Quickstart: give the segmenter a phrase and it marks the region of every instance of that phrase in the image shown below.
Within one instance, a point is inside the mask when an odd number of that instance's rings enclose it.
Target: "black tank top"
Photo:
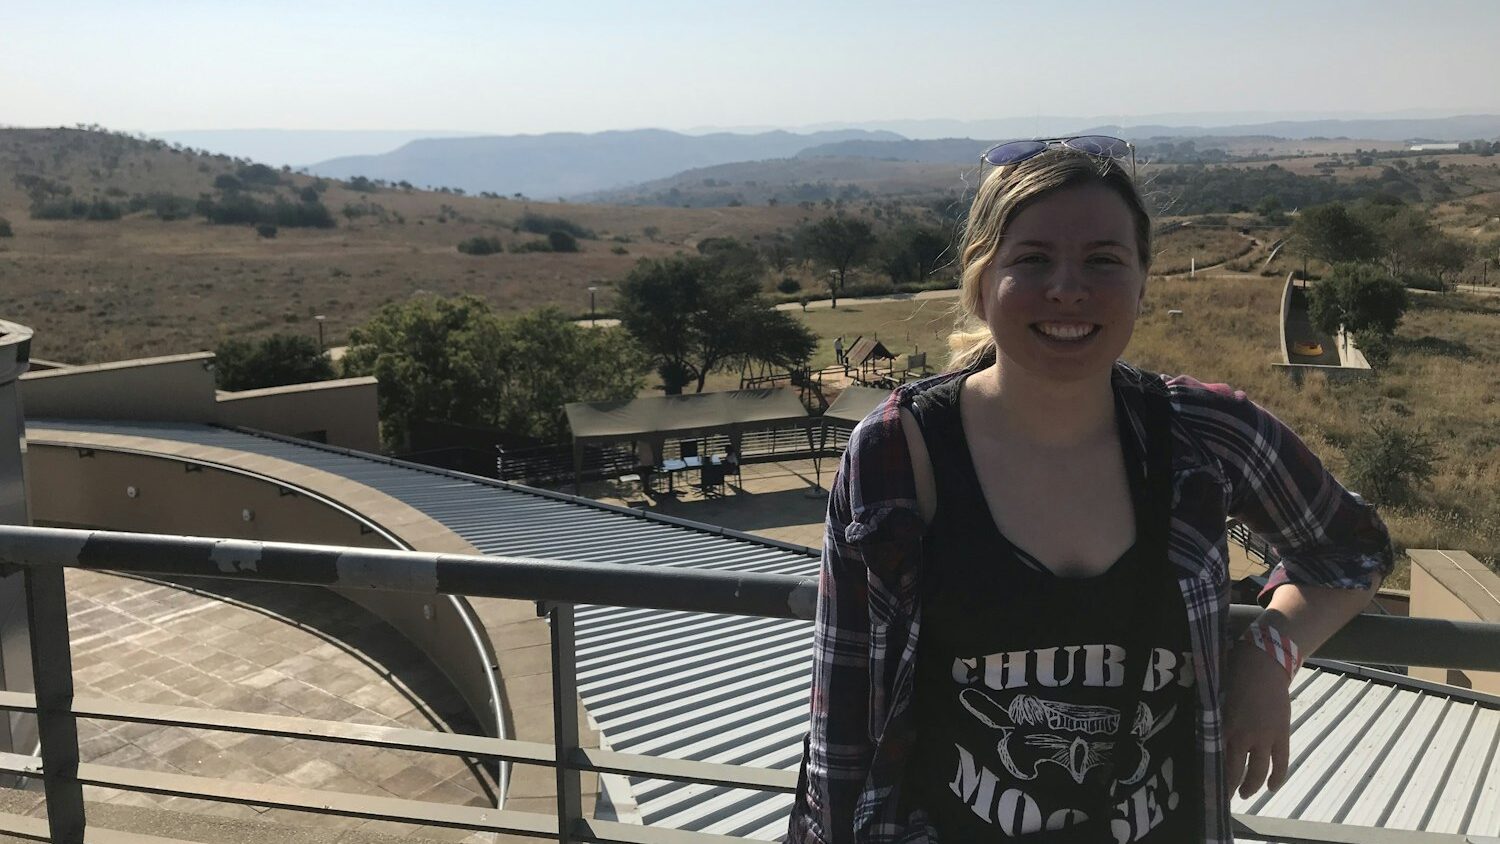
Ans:
[[[1202,801],[1194,727],[1196,715],[1193,669],[1183,601],[1175,584],[1160,574],[1163,599],[1157,604],[1176,621],[1157,625],[1142,693],[1134,696],[1124,689],[1125,661],[1142,657],[1124,652],[1128,626],[1142,623],[1127,600],[1144,568],[1133,546],[1105,573],[1088,578],[1059,578],[1005,538],[994,523],[975,471],[958,411],[964,375],[919,394],[912,409],[931,457],[937,493],[937,512],[924,543],[922,628],[918,643],[915,701],[918,744],[908,771],[909,793],[926,810],[942,841],[1139,842],[1154,844],[1194,840]],[[1117,409],[1132,496],[1138,502],[1144,483],[1134,441]],[[1117,772],[1114,741],[1120,717],[1132,719],[1130,738]]]

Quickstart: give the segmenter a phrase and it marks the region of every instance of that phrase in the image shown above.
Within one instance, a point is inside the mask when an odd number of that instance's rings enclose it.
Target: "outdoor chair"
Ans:
[[[727,476],[727,466],[723,464],[708,463],[701,466],[698,487],[706,495],[715,492],[722,495]]]

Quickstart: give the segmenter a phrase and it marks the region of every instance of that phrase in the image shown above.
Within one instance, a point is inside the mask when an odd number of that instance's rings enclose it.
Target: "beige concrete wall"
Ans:
[[[27,465],[36,523],[58,526],[380,547],[391,547],[378,533],[362,534],[358,519],[320,500],[331,500],[395,535],[405,545],[427,552],[473,554],[478,551],[442,524],[379,491],[327,472],[261,455],[139,436],[32,428]],[[552,735],[548,628],[531,601],[485,598],[470,600],[487,635],[501,686],[501,704],[513,739],[550,742]],[[449,601],[431,596],[340,590],[388,622],[424,651],[452,682],[487,729],[494,724],[486,664],[472,651],[463,621]],[[552,771],[544,767],[516,765],[510,778],[507,808],[548,813],[555,806]],[[599,778],[584,776],[585,808],[591,813]],[[321,496],[284,495],[276,478]],[[579,728],[586,747],[599,746],[583,715]],[[189,471],[181,458],[211,462],[223,467]],[[251,522],[243,519],[245,508],[254,511]]]
[[[365,529],[347,513],[258,477],[208,467],[200,469],[170,458],[103,450],[74,448],[33,442],[28,452],[26,470],[31,489],[34,522],[47,525],[189,535],[391,548],[393,544]]]
[[[217,408],[219,424],[307,438],[346,448],[372,452],[380,451],[377,396],[378,382],[374,377],[361,377],[238,392],[219,392]]]
[[[79,418],[213,423],[216,419],[215,385],[212,367],[213,354],[208,352],[31,372],[20,378],[22,401],[28,418]]]
[[[1500,623],[1500,578],[1469,554],[1462,552],[1412,549],[1408,553],[1412,560],[1410,616],[1415,617]],[[1500,673],[1413,667],[1409,671],[1411,676],[1430,681],[1459,685],[1490,694],[1500,694]]]
[[[32,331],[25,326],[0,320],[0,524],[25,525],[29,523],[27,496],[23,463],[27,443],[17,380],[28,370]],[[33,690],[29,629],[23,576],[18,572],[0,575],[0,690],[24,692]],[[35,750],[37,733],[35,717],[25,713],[0,713],[0,751],[29,754]],[[0,786],[15,787],[15,777],[0,774]]]

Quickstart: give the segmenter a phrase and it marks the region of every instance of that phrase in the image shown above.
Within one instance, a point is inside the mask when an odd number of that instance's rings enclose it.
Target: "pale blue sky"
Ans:
[[[781,125],[939,117],[969,120],[1042,114],[1130,118],[1165,113],[1262,111],[1270,116],[1425,110],[1437,113],[1500,112],[1500,1],[1416,2],[1051,2],[820,2],[816,0],[579,2],[284,2],[280,0],[113,2],[6,0],[0,7],[0,125],[52,125],[94,122],[125,130],[244,128],[345,129],[443,129],[509,133],[622,128]]]

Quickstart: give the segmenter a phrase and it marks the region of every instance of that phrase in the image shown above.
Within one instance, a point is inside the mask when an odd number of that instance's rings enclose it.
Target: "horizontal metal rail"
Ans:
[[[808,620],[816,607],[817,589],[814,579],[646,566],[458,555],[94,531],[0,526],[0,567],[19,568],[27,575],[34,648],[52,662],[37,672],[38,693],[0,692],[0,710],[35,712],[42,727],[43,757],[0,754],[0,771],[43,777],[48,792],[49,840],[66,844],[129,844],[128,840],[84,831],[81,789],[83,784],[304,811],[578,841],[702,844],[738,840],[721,836],[591,820],[581,816],[577,776],[582,770],[781,792],[795,791],[796,772],[653,757],[579,747],[575,729],[578,717],[571,612],[579,603]],[[554,744],[172,706],[73,697],[60,572],[65,567],[159,576],[191,576],[432,594],[444,593],[541,601],[552,625]],[[77,759],[76,717],[261,734],[551,766],[558,771],[558,814],[550,815],[307,790],[102,766]],[[1361,615],[1318,652],[1322,658],[1500,671],[1500,625]],[[1235,816],[1243,835],[1281,841],[1373,841],[1367,829],[1309,822]],[[1463,838],[1403,831],[1401,842],[1449,842]],[[1234,606],[1230,622],[1238,629],[1260,612],[1256,607]],[[0,830],[8,831],[22,819],[0,817]]]
[[[816,579],[779,575],[719,572],[680,568],[472,555],[462,555],[100,531],[0,526],[0,564],[32,568],[61,566],[155,576],[190,576],[431,594],[435,593],[811,620],[817,597]],[[1446,620],[1360,615],[1318,651],[1318,656],[1352,662],[1500,671],[1500,625]],[[1231,625],[1238,632],[1261,612],[1257,607],[1237,604],[1231,608]]]

